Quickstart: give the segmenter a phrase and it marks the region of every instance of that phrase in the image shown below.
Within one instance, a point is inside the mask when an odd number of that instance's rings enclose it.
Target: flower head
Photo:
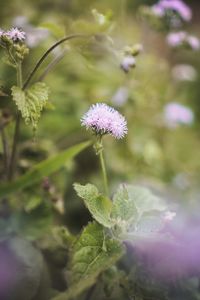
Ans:
[[[194,115],[192,111],[187,107],[175,102],[171,102],[165,106],[164,113],[164,117],[166,124],[169,128],[174,128],[178,126],[176,125],[183,124],[188,125],[192,124],[192,123],[194,119]]]
[[[167,43],[172,47],[177,47],[181,45],[186,41],[187,37],[187,33],[183,31],[178,31],[180,32],[173,32],[168,34],[167,37]]]
[[[136,62],[135,58],[131,55],[128,55],[124,56],[121,62],[120,66],[125,73],[127,73],[131,70],[130,69],[136,66]]]
[[[127,127],[127,123],[124,117],[117,111],[113,108],[103,103],[99,103],[92,105],[86,114],[82,117],[81,121],[81,125],[86,127],[88,129],[92,129],[95,133],[100,135],[109,134],[118,139],[122,138],[126,135],[128,130]]]
[[[26,33],[20,29],[19,29],[16,27],[9,30],[10,31],[5,32],[5,35],[15,42],[21,41],[25,40],[26,37]]]
[[[154,14],[160,17],[163,17],[168,11],[172,11],[178,14],[181,18],[183,20],[187,22],[191,20],[192,16],[192,12],[190,8],[181,0],[160,0],[158,3],[152,6],[152,10]]]
[[[172,32],[167,35],[167,42],[170,46],[174,48],[179,47],[185,45],[191,49],[196,51],[200,49],[200,41],[196,36],[190,35],[186,32],[184,31],[181,31],[177,32]]]

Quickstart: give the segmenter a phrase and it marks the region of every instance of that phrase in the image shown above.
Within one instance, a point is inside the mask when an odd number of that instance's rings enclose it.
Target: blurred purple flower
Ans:
[[[181,45],[186,41],[187,37],[187,33],[183,31],[179,31],[181,32],[173,32],[168,34],[167,37],[167,43],[172,47],[177,47]]]
[[[170,10],[175,12],[179,14],[179,15],[183,20],[187,22],[191,20],[192,16],[192,12],[190,8],[181,0],[160,0],[158,3],[152,6],[152,11],[158,16],[164,16],[167,11]]]
[[[170,46],[175,48],[178,47],[185,45],[190,47],[193,50],[199,50],[200,48],[200,41],[197,37],[190,35],[187,33],[183,31],[178,31],[180,32],[172,32],[167,35],[167,42]]]
[[[121,62],[120,66],[124,72],[128,73],[131,70],[129,69],[135,67],[136,63],[136,62],[135,58],[131,55],[128,55],[124,56]]]
[[[33,48],[35,47],[43,41],[49,36],[49,30],[44,28],[38,28],[31,25],[33,24],[30,24],[27,18],[27,17],[18,15],[20,16],[15,17],[13,21],[14,26],[17,27],[22,28],[25,30],[26,34],[26,45],[27,43],[28,47]]]
[[[180,104],[175,102],[170,102],[172,103],[167,104],[164,109],[164,117],[166,125],[170,128],[174,128],[178,126],[179,124],[183,124],[188,125],[192,124],[192,123],[194,119],[194,115],[192,111],[188,108]]]
[[[81,121],[81,125],[86,127],[87,129],[91,129],[97,134],[103,135],[104,134],[110,134],[114,137],[118,139],[120,139],[124,137],[127,133],[128,129],[127,128],[127,123],[124,117],[117,111],[113,108],[103,103],[98,103],[96,104],[91,106],[87,113],[82,117]]]
[[[200,48],[200,41],[197,37],[193,36],[188,36],[188,40],[187,38],[188,43],[193,50],[199,50]]]
[[[15,42],[20,41],[21,41],[25,40],[26,37],[26,33],[20,29],[19,29],[16,27],[15,27],[4,33],[5,35]]]

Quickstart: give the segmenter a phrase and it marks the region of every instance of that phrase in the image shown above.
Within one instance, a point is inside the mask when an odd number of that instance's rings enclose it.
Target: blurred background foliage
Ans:
[[[104,102],[120,110],[127,117],[129,132],[127,138],[122,141],[116,141],[109,137],[105,137],[106,157],[110,183],[112,192],[121,181],[132,182],[136,181],[152,186],[158,190],[167,188],[174,189],[179,192],[182,199],[189,199],[198,186],[200,170],[200,163],[198,157],[200,145],[199,132],[200,122],[199,87],[200,81],[199,72],[200,66],[199,53],[186,50],[173,51],[166,45],[164,33],[153,30],[142,18],[138,11],[139,5],[156,3],[155,1],[123,0],[116,1],[66,0],[47,0],[23,1],[1,0],[0,20],[2,28],[9,28],[16,25],[23,28],[33,38],[29,40],[30,48],[30,54],[24,62],[23,71],[24,80],[37,61],[47,48],[64,35],[74,33],[92,34],[96,29],[92,10],[106,14],[110,23],[108,27],[106,37],[99,35],[97,39],[81,40],[72,41],[56,49],[37,75],[44,77],[48,63],[55,59],[59,62],[44,79],[51,91],[50,96],[51,106],[45,110],[40,121],[38,130],[34,139],[32,131],[23,124],[21,129],[18,172],[22,174],[37,162],[91,136],[80,125],[80,118],[92,103]],[[87,149],[69,166],[63,168],[49,179],[55,195],[53,205],[58,206],[57,212],[62,214],[62,219],[75,231],[88,221],[88,214],[80,201],[76,197],[71,185],[75,180],[84,183],[89,181],[100,186],[99,163],[92,150]],[[191,126],[179,126],[175,128],[168,128],[164,122],[163,116],[164,106],[170,102],[179,102],[191,108],[194,112],[195,120]],[[120,67],[120,60],[118,55],[125,45],[132,45],[137,43],[143,44],[144,51],[137,59],[136,68],[125,74]],[[9,89],[15,82],[15,71],[1,60],[0,67],[0,82],[5,92],[9,94]],[[197,75],[193,81],[182,81],[174,77],[172,71],[176,64],[186,64],[194,67]],[[33,203],[33,211],[41,205],[49,205],[48,198],[43,192],[42,184],[33,188],[37,195]],[[200,34],[198,21],[199,5],[198,1],[188,1],[194,12],[193,21],[188,27],[189,31]],[[1,97],[0,103],[1,109],[6,108],[9,100],[9,109],[15,108],[8,97]],[[32,199],[32,190],[27,190],[27,194],[21,197]],[[7,130],[10,134],[13,129],[11,124]]]

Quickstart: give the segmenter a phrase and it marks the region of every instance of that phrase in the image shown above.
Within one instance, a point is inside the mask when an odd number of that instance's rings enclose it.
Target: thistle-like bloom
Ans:
[[[92,129],[96,134],[100,135],[109,134],[118,139],[122,138],[126,135],[128,131],[127,127],[127,123],[124,117],[117,111],[113,108],[103,103],[99,103],[92,105],[86,114],[82,117],[81,121],[81,125],[86,127],[88,129]]]
[[[15,42],[21,41],[25,40],[26,36],[26,33],[20,29],[19,30],[16,26],[15,28],[13,28],[6,32],[5,33],[6,36]]]
[[[176,128],[179,124],[183,124],[188,125],[192,124],[194,120],[194,115],[192,111],[192,110],[187,107],[175,102],[170,102],[172,103],[167,104],[164,109],[164,117],[167,127],[172,128]]]

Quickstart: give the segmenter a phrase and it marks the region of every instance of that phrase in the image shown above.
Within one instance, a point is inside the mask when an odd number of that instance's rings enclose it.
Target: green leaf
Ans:
[[[127,186],[125,185],[120,185],[120,186],[115,194],[113,198],[113,206],[112,215],[111,213],[112,218],[117,220],[118,219],[129,222],[132,221],[138,217],[138,214],[136,206],[134,199],[130,198],[127,190]]]
[[[83,231],[80,237],[74,246],[72,259],[71,262],[71,274],[72,272],[71,282],[75,283],[81,280],[90,275],[96,277],[103,271],[108,268],[116,262],[121,256],[123,252],[121,244],[117,241],[107,238],[103,228],[100,224],[96,223],[90,223]]]
[[[110,215],[112,207],[112,202],[107,198],[101,194],[100,194],[98,190],[94,185],[90,184],[82,185],[76,183],[75,182],[74,187],[79,197],[83,199],[86,206],[89,210],[95,220],[104,226],[110,228],[113,224],[111,220]]]
[[[145,213],[149,213],[151,211],[159,211],[161,212],[167,209],[167,208],[166,204],[164,200],[152,194],[151,191],[146,188],[137,186],[127,185],[126,184],[126,189],[128,194],[128,198],[134,202],[137,209],[138,213],[140,216]]]
[[[89,287],[94,284],[99,274],[111,266],[116,263],[123,254],[123,248],[119,242],[114,240],[108,239],[105,235],[104,230],[102,226],[96,223],[90,223],[83,231],[80,237],[74,245],[74,249],[72,249],[71,268],[70,288],[66,292],[62,293],[54,298],[52,300],[64,300],[75,299],[82,292]]]
[[[25,211],[29,213],[30,212],[37,208],[42,203],[42,199],[41,197],[37,195],[32,195],[34,196],[30,197],[31,198],[27,200],[24,206]]]
[[[74,157],[91,144],[91,142],[85,142],[76,145],[56,155],[55,156],[45,160],[40,163],[35,165],[32,169],[14,181],[13,182],[0,185],[0,197],[3,197],[7,195],[18,191],[33,185],[41,181],[43,178],[48,176],[59,169],[64,165],[65,165],[71,161]]]
[[[24,120],[27,125],[32,124],[33,129],[36,129],[37,127],[38,122],[40,118],[41,112],[47,103],[48,100],[49,90],[45,83],[41,82],[36,82],[38,83],[33,84],[30,88],[25,91],[16,86],[12,86],[12,96]]]
[[[157,236],[160,230],[164,226],[163,217],[163,211],[165,211],[167,207],[164,201],[151,193],[148,189],[142,187],[129,185],[123,185],[120,186],[113,199],[113,209],[111,213],[111,217],[115,225],[112,229],[114,234],[118,238],[122,240],[132,240],[143,238]]]

